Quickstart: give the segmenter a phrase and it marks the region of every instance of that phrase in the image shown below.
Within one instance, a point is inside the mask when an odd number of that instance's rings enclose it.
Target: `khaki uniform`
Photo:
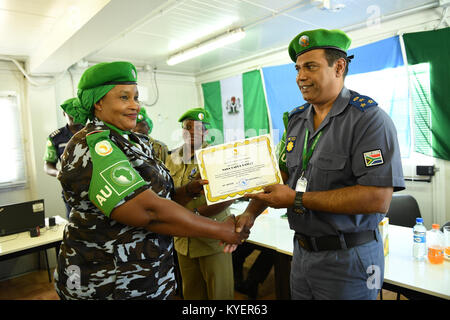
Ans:
[[[223,246],[220,245],[218,240],[202,238],[174,237],[175,246],[178,256],[183,286],[183,294],[185,299],[234,299],[234,288],[232,262],[232,258],[231,254],[223,252]],[[176,188],[186,184],[192,180],[199,172],[198,165],[193,163],[193,159],[185,159],[183,155],[183,146],[172,151],[165,163],[170,172]],[[196,199],[194,199],[185,205],[187,209],[192,210],[206,204],[206,200],[204,194]],[[210,218],[219,221],[225,220],[230,213],[228,208]]]
[[[167,145],[160,141],[155,139],[150,136],[149,137],[149,142],[153,148],[153,151],[157,158],[161,160],[164,164],[168,155],[168,149]]]

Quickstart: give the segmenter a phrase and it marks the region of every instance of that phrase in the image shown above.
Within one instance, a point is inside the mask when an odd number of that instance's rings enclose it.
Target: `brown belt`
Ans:
[[[347,249],[367,243],[374,240],[378,240],[377,235],[375,230],[369,230],[356,233],[345,233],[340,236],[332,236],[312,237],[304,235],[299,233],[295,233],[295,237],[299,245],[304,249],[308,251],[319,251],[336,250]]]

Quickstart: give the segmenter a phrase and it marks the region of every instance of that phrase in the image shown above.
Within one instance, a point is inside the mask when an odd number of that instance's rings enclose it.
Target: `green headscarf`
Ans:
[[[153,124],[152,120],[148,117],[146,110],[144,107],[141,107],[141,108],[136,121],[138,123],[142,121],[146,121],[148,126],[149,126],[149,130],[148,134],[150,134],[151,133],[153,128]]]
[[[135,66],[128,62],[122,62],[118,62],[104,63],[100,63],[89,68],[84,72],[79,82],[77,95],[81,103],[79,108],[77,108],[76,117],[73,117],[75,122],[85,124],[88,119],[92,119],[94,117],[93,106],[96,103],[118,84],[137,84],[137,72]]]
[[[73,123],[79,123],[84,125],[86,123],[81,119],[84,117],[79,114],[80,110],[82,110],[80,100],[77,98],[70,98],[63,102],[60,106],[64,111],[68,115],[73,118]]]

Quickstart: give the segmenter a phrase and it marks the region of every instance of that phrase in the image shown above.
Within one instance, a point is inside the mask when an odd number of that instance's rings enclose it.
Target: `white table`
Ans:
[[[450,299],[450,262],[446,261],[442,264],[438,265],[433,265],[426,260],[422,262],[414,261],[412,257],[412,228],[389,225],[389,253],[385,259],[385,265],[384,282],[400,287],[442,298]],[[293,241],[294,231],[290,229],[287,219],[281,217],[286,211],[286,209],[275,209],[269,208],[269,213],[262,214],[257,218],[247,241],[265,247],[275,250],[278,254],[275,266],[275,278],[276,284],[277,298],[288,298],[289,282],[290,259],[293,252]],[[237,215],[243,212],[247,206],[249,202],[236,202],[231,208],[233,214]]]
[[[48,226],[48,218],[45,219],[46,228],[40,229],[40,236],[35,237],[31,237],[28,231],[0,237],[0,261],[3,261],[34,252],[44,250],[46,258],[49,280],[51,283],[51,278],[48,261],[46,249],[55,248],[57,256],[59,252],[59,248],[63,238],[63,233],[67,220],[59,216],[55,216],[56,225],[50,229]]]

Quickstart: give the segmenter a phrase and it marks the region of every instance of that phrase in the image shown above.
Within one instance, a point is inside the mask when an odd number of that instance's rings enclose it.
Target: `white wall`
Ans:
[[[159,98],[156,104],[150,107],[145,107],[149,116],[152,120],[154,125],[151,135],[154,138],[167,144],[170,150],[174,149],[182,144],[181,133],[181,125],[178,121],[179,117],[187,110],[193,108],[201,106],[198,98],[196,85],[194,77],[178,75],[172,75],[156,72],[156,79],[159,91]],[[139,86],[146,86],[149,90],[149,103],[153,102],[156,95],[156,91],[153,82],[153,75],[145,72],[138,72],[138,82]]]

